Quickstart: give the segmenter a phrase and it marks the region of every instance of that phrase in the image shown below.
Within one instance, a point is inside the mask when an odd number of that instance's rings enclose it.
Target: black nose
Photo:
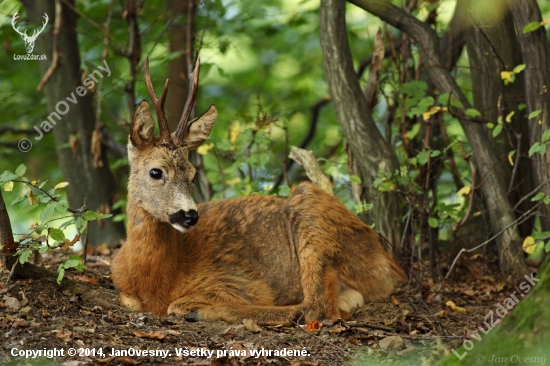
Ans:
[[[179,210],[179,211],[173,214],[169,215],[169,217],[170,223],[175,224],[181,224],[179,225],[190,227],[188,226],[193,226],[198,222],[199,216],[196,210],[191,210],[187,211]]]

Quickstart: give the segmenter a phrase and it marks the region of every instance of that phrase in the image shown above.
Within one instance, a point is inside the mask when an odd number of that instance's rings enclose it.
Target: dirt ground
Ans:
[[[132,313],[116,305],[117,291],[109,278],[109,264],[113,253],[104,246],[89,253],[87,262],[88,268],[84,273],[69,271],[59,287],[54,278],[22,279],[12,277],[5,287],[10,272],[8,268],[0,268],[0,324],[1,330],[0,363],[12,365],[133,365],[137,364],[188,365],[369,365],[373,364],[430,365],[435,363],[471,336],[471,331],[483,324],[486,315],[507,297],[514,289],[489,271],[490,261],[482,255],[467,256],[457,268],[458,281],[445,282],[432,278],[428,270],[423,267],[423,282],[410,281],[409,292],[402,291],[386,302],[367,304],[355,313],[352,321],[314,322],[304,326],[259,326],[255,323],[235,324],[202,321],[190,322],[175,316],[160,318],[147,313]],[[57,257],[46,258],[43,266],[55,269]],[[415,279],[419,274],[419,267],[415,265]],[[58,357],[52,357],[55,349]]]

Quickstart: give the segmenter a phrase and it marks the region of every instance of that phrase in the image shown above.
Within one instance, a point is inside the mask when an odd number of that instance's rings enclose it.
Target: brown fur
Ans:
[[[151,126],[153,122],[147,103],[142,101],[132,122],[131,136],[138,136],[129,143],[130,176],[127,211],[128,219],[128,237],[126,243],[114,258],[112,265],[112,279],[121,292],[120,301],[134,310],[151,312],[158,315],[193,313],[198,318],[236,322],[249,318],[265,324],[283,323],[293,318],[305,322],[343,317],[348,319],[353,308],[367,302],[385,300],[404,278],[404,273],[383,249],[374,231],[345,208],[338,200],[309,183],[303,183],[294,188],[288,198],[253,196],[195,205],[191,199],[192,181],[195,171],[188,159],[188,146],[173,148],[156,145]],[[170,223],[167,216],[179,210],[189,210],[198,209],[199,222],[186,232],[179,232]],[[213,125],[213,119],[195,121],[202,136],[191,133],[190,140],[195,148],[206,139]],[[153,168],[162,169],[166,176],[162,181],[150,179],[148,172]]]

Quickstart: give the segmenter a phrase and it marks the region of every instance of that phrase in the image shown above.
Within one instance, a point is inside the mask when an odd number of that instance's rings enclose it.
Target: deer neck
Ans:
[[[140,257],[147,261],[153,258],[165,257],[162,261],[177,261],[177,252],[178,241],[176,237],[178,233],[172,226],[153,217],[146,211],[137,205],[129,194],[128,198],[127,209],[128,228],[127,226],[127,242],[132,246],[132,254]]]

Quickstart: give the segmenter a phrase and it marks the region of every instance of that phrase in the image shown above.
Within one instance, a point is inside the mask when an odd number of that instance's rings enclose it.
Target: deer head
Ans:
[[[157,98],[150,78],[148,57],[145,64],[145,81],[156,112],[160,133],[158,137],[154,137],[154,123],[148,102],[144,100],[138,106],[131,122],[128,150],[130,168],[129,195],[136,204],[158,220],[169,223],[177,230],[185,232],[198,221],[197,207],[192,197],[193,182],[196,171],[189,159],[189,152],[197,148],[208,138],[217,116],[216,108],[213,104],[204,114],[193,120],[189,120],[196,98],[200,65],[198,58],[194,70],[189,76],[190,84],[188,97],[180,120],[175,132],[171,134],[169,129],[164,111],[164,105],[167,93],[169,80],[166,81],[161,98]]]
[[[15,31],[21,35],[24,41],[27,54],[33,51],[35,44],[35,42],[38,36],[45,28],[47,24],[49,19],[47,14],[45,13],[43,17],[45,19],[43,23],[42,29],[38,30],[34,30],[32,35],[30,36],[27,35],[27,29],[23,32],[19,31],[19,26],[16,27],[15,23],[18,13],[17,11],[12,18],[12,26]]]

